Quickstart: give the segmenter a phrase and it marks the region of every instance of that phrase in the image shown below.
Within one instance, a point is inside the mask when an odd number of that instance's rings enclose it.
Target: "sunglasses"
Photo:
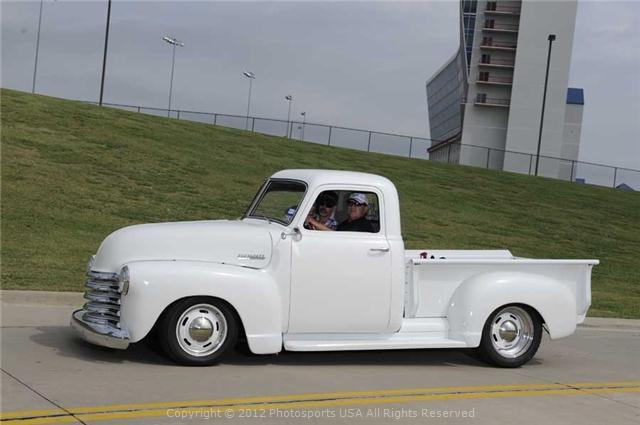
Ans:
[[[331,208],[335,206],[336,204],[335,202],[331,201],[321,201],[317,204],[320,206],[325,206]]]
[[[353,201],[349,201],[348,204],[348,206],[354,206],[359,207],[367,205],[363,203],[358,203]]]

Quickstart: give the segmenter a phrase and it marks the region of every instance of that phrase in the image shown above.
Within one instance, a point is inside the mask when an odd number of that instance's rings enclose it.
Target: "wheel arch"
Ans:
[[[568,336],[575,331],[577,322],[576,305],[575,297],[567,287],[559,281],[546,276],[533,273],[513,272],[493,272],[473,276],[462,283],[456,290],[451,298],[448,309],[448,315],[451,338],[465,341],[470,348],[479,346],[486,321],[497,309],[509,305],[526,306],[538,315],[552,339]]]
[[[237,322],[238,326],[238,339],[246,339],[246,333],[242,319],[237,310],[233,305],[226,300],[222,298],[209,295],[191,295],[178,299],[177,299],[165,307],[156,320],[148,334],[152,334],[157,331],[159,325],[165,316],[176,304],[188,299],[205,298],[225,304],[230,309],[234,316],[234,318]]]
[[[281,301],[278,288],[271,276],[263,271],[228,265],[193,261],[143,261],[128,263],[131,281],[128,294],[122,298],[122,322],[131,335],[131,342],[141,341],[156,326],[162,316],[176,303],[190,297],[206,297],[224,302],[237,316],[238,322],[252,352],[258,354],[276,353],[282,350],[282,340]]]

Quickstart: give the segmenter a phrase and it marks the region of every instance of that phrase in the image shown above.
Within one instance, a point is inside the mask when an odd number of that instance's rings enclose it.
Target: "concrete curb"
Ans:
[[[36,305],[81,307],[86,301],[83,297],[83,293],[75,292],[30,291],[20,290],[0,290],[0,302],[9,304],[22,305]],[[640,320],[636,319],[602,318],[592,317],[587,317],[584,322],[578,326],[582,328],[640,329]]]
[[[5,303],[19,305],[35,305],[58,306],[77,306],[79,309],[86,301],[83,297],[83,293],[75,292],[63,292],[41,291],[11,290],[0,290],[0,302]]]
[[[579,325],[580,328],[600,328],[623,329],[640,329],[640,320],[636,319],[603,318],[593,317],[586,317],[585,322]]]

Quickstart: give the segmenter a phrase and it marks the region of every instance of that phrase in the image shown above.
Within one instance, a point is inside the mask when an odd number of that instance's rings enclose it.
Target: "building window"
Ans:
[[[491,2],[487,2],[486,9],[488,11],[496,11],[497,2],[495,1],[489,1]]]
[[[479,81],[489,81],[489,72],[483,71],[479,73]]]
[[[463,12],[468,13],[476,13],[477,9],[477,0],[463,0]]]

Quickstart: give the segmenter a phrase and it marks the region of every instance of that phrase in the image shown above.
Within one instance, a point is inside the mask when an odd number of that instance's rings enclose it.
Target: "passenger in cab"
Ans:
[[[337,226],[337,231],[344,231],[367,232],[375,233],[375,229],[371,223],[366,217],[369,207],[369,203],[365,194],[355,192],[350,194],[347,205],[348,207],[348,218]]]

